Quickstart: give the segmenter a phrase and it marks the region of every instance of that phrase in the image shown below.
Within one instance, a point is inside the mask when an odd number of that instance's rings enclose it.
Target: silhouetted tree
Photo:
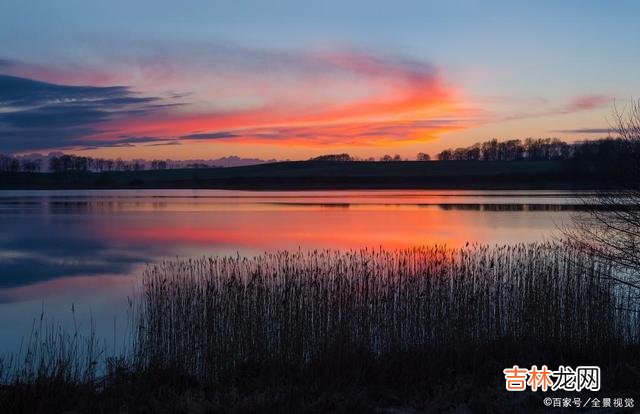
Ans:
[[[151,163],[151,168],[155,170],[162,170],[167,169],[167,161],[163,160],[153,160]]]
[[[343,154],[331,154],[323,155],[310,159],[313,161],[352,161],[354,160],[350,155],[346,153],[341,153]]]
[[[32,160],[30,159],[22,159],[21,162],[21,168],[23,172],[30,173],[40,172],[41,166],[41,160],[39,159]]]
[[[617,269],[615,279],[619,282],[639,289],[637,300],[640,299],[640,100],[632,103],[626,111],[614,110],[616,131],[621,137],[617,140],[605,140],[595,144],[585,144],[580,146],[578,151],[585,156],[602,157],[616,164],[608,177],[607,190],[598,192],[594,197],[585,198],[584,202],[588,205],[596,204],[600,208],[590,209],[587,213],[574,216],[573,226],[565,230],[566,241],[574,247],[602,259],[606,263],[614,263]]]
[[[494,139],[470,146],[444,150],[437,155],[438,159],[444,161],[455,160],[474,161],[478,160],[485,161],[509,161],[530,160],[534,161],[555,160],[586,160],[599,161],[607,159],[623,150],[615,139],[605,139],[568,144],[556,138],[528,138],[523,142],[517,139],[500,142]]]

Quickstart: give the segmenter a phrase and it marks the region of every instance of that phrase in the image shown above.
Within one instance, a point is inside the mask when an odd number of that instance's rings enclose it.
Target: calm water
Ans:
[[[70,307],[75,307],[75,322],[86,328],[91,313],[98,334],[112,342],[115,330],[117,344],[126,324],[125,308],[137,276],[147,264],[167,258],[225,254],[251,255],[274,249],[356,248],[367,246],[401,247],[435,243],[459,246],[467,242],[504,243],[552,239],[558,226],[569,219],[575,206],[579,205],[578,194],[548,191],[332,191],[310,192],[262,192],[199,190],[115,190],[111,191],[0,191],[0,352],[16,350],[44,308],[47,319],[68,327],[74,325]]]

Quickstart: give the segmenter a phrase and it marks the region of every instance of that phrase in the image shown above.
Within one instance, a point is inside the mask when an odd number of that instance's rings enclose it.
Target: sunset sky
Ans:
[[[640,95],[640,3],[633,1],[445,1],[163,1],[41,1],[3,0],[0,4],[0,153],[22,153],[58,151],[105,157],[197,159],[236,155],[243,157],[304,159],[325,153],[346,152],[363,157],[397,153],[413,159],[419,151],[430,153],[492,138],[560,137],[569,140],[606,137],[614,102],[619,108]]]

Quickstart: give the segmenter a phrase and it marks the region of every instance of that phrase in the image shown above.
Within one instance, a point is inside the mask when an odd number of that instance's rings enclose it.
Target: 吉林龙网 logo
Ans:
[[[601,377],[600,368],[596,366],[579,366],[575,368],[560,365],[557,370],[552,371],[544,364],[540,369],[535,365],[528,369],[514,365],[513,367],[504,369],[503,371],[506,383],[505,386],[508,391],[524,391],[528,388],[532,391],[556,391],[560,390],[565,391],[580,391],[584,390],[595,391],[599,391],[600,387]]]

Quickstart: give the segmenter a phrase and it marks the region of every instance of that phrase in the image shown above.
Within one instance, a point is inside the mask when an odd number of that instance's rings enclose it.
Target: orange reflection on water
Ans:
[[[522,220],[522,213],[517,214],[464,211],[447,211],[436,208],[404,208],[375,206],[371,208],[325,207],[299,209],[276,208],[255,211],[216,211],[209,213],[200,211],[178,216],[160,215],[154,220],[144,220],[121,227],[106,227],[100,230],[101,236],[131,242],[155,245],[165,245],[211,247],[223,246],[264,250],[299,248],[344,248],[375,247],[398,248],[416,245],[441,244],[460,246],[468,242],[506,243],[516,238],[520,241],[527,238],[533,240],[540,239],[543,233],[553,227],[553,221],[546,216],[536,216],[533,212],[528,220]]]

